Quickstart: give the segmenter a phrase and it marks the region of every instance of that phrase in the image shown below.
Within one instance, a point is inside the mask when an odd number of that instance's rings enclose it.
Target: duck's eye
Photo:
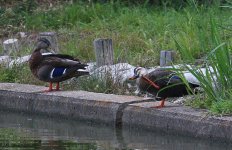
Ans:
[[[136,75],[134,76],[139,76],[141,72],[141,68],[137,68],[134,74]]]

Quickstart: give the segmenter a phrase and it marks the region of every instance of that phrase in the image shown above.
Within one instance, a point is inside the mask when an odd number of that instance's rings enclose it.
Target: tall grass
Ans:
[[[198,103],[202,106],[210,109],[213,113],[220,114],[228,114],[232,113],[232,92],[231,94],[232,88],[232,69],[231,48],[232,46],[230,41],[222,38],[220,34],[224,34],[219,30],[221,26],[211,17],[210,22],[210,35],[211,39],[210,41],[212,44],[213,49],[205,55],[204,59],[205,63],[205,70],[202,70],[202,68],[194,67],[190,67],[186,65],[187,70],[191,72],[200,82],[200,85],[204,90],[206,98],[202,101],[204,102]],[[177,42],[177,44],[183,57],[187,58],[191,57],[191,53],[185,53],[183,52],[188,51]]]
[[[65,89],[80,90],[89,91],[98,93],[117,94],[123,95],[124,94],[130,94],[130,92],[127,86],[120,83],[121,82],[116,82],[110,74],[108,74],[103,78],[95,76],[87,76],[79,77],[77,80],[73,79],[73,81],[68,83],[69,82],[67,82],[63,84]]]
[[[95,38],[104,37],[113,39],[115,52],[117,60],[122,60],[118,58],[125,54],[123,59],[135,65],[150,66],[158,65],[159,59],[158,57],[160,50],[169,49],[178,49],[172,37],[175,37],[185,49],[188,49],[189,53],[192,53],[194,58],[200,58],[208,51],[207,48],[211,47],[212,43],[208,42],[210,30],[209,26],[210,18],[209,13],[213,14],[216,21],[218,22],[222,22],[222,25],[229,23],[227,19],[230,15],[230,12],[226,10],[220,10],[218,7],[214,6],[207,8],[205,6],[197,7],[197,12],[195,7],[191,6],[178,10],[168,7],[164,9],[157,7],[150,7],[141,5],[135,6],[126,6],[119,3],[78,3],[71,5],[56,6],[50,9],[46,10],[38,8],[33,11],[33,13],[24,13],[22,23],[25,27],[26,30],[37,31],[46,31],[51,30],[60,33],[64,31],[67,35],[66,40],[60,37],[59,42],[61,43],[63,52],[70,52],[76,56],[80,56],[88,60],[94,60],[93,47],[92,43]],[[69,35],[74,33],[75,37]]]

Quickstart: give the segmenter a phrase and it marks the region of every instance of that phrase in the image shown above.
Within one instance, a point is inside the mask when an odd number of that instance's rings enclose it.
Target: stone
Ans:
[[[5,55],[9,55],[13,52],[19,51],[19,44],[18,39],[7,39],[9,40],[5,40],[3,43],[3,51],[4,49],[3,54]]]
[[[20,32],[18,33],[21,39],[22,38],[26,38],[27,37],[27,33],[25,32]]]
[[[0,56],[0,66],[8,66],[10,61],[11,61],[11,57],[7,55],[3,56]]]
[[[18,65],[28,62],[28,61],[30,57],[30,55],[26,55],[28,56],[19,57],[11,61],[10,60],[9,67],[11,68],[16,65]]]

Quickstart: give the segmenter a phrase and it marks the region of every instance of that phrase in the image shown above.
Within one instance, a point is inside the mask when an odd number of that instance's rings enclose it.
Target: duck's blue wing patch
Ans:
[[[180,77],[176,75],[171,75],[173,76],[169,77],[169,79],[167,83],[167,85],[178,82],[182,79]]]
[[[58,68],[54,68],[51,73],[51,78],[54,78],[62,76],[64,73],[65,75],[66,69],[67,68],[59,67]]]
[[[175,79],[181,79],[179,76],[175,75],[174,75],[170,78]]]

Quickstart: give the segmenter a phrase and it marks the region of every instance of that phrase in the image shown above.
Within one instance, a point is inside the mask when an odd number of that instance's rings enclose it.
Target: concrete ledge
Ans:
[[[134,106],[129,106],[124,110],[123,123],[130,127],[139,126],[147,128],[151,130],[159,130],[163,132],[180,134],[181,135],[189,135],[194,137],[205,138],[216,140],[225,141],[232,141],[232,120],[231,122],[232,117],[218,117],[210,116],[206,111],[200,110],[196,110],[183,106],[166,108],[162,110],[154,109],[147,109],[143,107],[137,107],[135,110]]]
[[[107,123],[119,127],[117,128],[136,127],[142,127],[151,130],[159,130],[167,132],[172,132],[197,137],[215,139],[225,141],[232,141],[232,117],[218,117],[210,116],[208,112],[203,110],[198,110],[183,106],[175,105],[167,102],[167,107],[160,109],[148,108],[158,104],[151,99],[145,99],[140,97],[105,94],[82,91],[65,91],[45,93],[43,91],[45,87],[30,85],[7,83],[0,83],[0,109],[19,111],[38,114],[43,114],[51,116],[60,117],[84,119]]]

